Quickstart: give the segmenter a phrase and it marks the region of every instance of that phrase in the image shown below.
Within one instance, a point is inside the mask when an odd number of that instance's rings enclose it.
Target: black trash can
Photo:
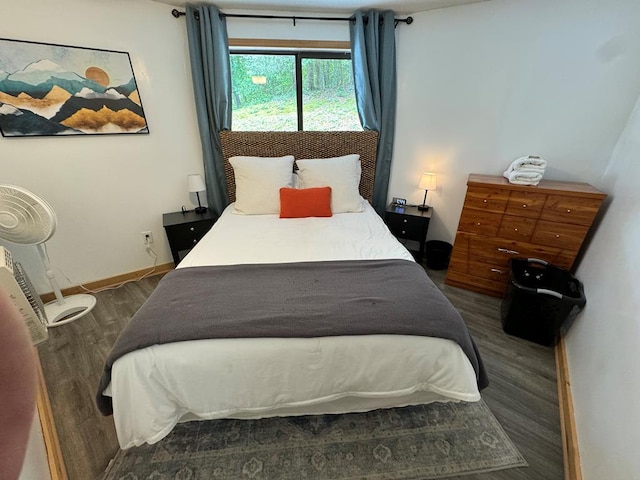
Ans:
[[[582,309],[586,302],[582,283],[567,271],[542,260],[529,258],[510,259],[510,281],[501,306],[502,327],[506,333],[547,346],[555,345],[560,337],[568,330],[576,316]]]
[[[453,248],[451,244],[447,242],[436,240],[431,240],[426,242],[426,261],[428,269],[438,270],[442,270],[448,267],[452,249]]]

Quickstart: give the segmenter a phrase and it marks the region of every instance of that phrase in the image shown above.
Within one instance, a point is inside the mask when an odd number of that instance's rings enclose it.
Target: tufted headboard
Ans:
[[[292,155],[297,159],[328,158],[352,154],[359,154],[362,167],[362,173],[360,185],[360,194],[371,203],[372,199],[375,173],[378,133],[374,131],[334,131],[256,132],[222,131],[220,134],[228,192],[229,202],[235,201],[235,180],[233,170],[228,160],[231,157],[241,155],[247,156],[276,157],[287,155]]]

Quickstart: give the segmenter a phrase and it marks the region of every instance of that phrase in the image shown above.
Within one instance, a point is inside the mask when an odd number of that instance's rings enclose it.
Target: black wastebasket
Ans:
[[[582,309],[586,303],[583,287],[581,282],[565,270],[539,259],[522,258],[510,260],[510,281],[501,306],[502,327],[506,333],[547,346],[555,345],[560,337],[568,330],[576,316]]]
[[[428,269],[438,270],[442,270],[448,267],[452,249],[452,245],[447,242],[436,240],[431,240],[426,242],[426,261]]]

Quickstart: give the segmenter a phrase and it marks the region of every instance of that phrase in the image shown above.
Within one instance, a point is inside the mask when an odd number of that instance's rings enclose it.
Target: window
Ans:
[[[244,131],[347,130],[362,130],[356,108],[351,61],[349,52],[231,52],[232,94],[232,130]]]

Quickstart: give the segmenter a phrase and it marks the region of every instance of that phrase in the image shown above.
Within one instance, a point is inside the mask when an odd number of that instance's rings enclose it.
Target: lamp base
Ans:
[[[200,207],[195,207],[194,212],[198,214],[201,214],[206,212],[207,211],[207,207],[198,206]]]
[[[418,210],[423,211],[428,211],[430,208],[430,206],[426,205],[422,204],[424,205],[419,205],[417,206]]]

